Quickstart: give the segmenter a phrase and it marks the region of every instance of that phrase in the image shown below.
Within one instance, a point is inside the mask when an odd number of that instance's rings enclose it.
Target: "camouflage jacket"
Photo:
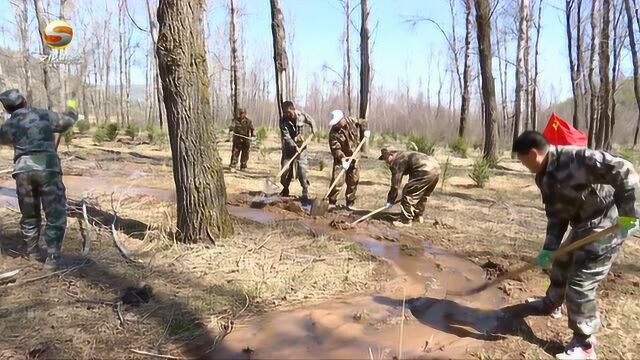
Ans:
[[[280,120],[279,124],[283,146],[283,149],[293,150],[303,142],[296,139],[301,135],[305,135],[304,129],[305,125],[309,126],[312,133],[314,133],[316,128],[314,119],[309,115],[302,111],[296,110],[296,115],[294,119],[289,119],[283,116]]]
[[[61,133],[72,127],[78,119],[78,113],[70,109],[63,113],[59,113],[35,108],[24,108],[13,112],[10,117],[0,128],[0,144],[13,145],[14,149],[14,174],[34,170],[47,170],[61,173],[61,168],[54,141],[54,133]]]
[[[249,137],[252,137],[254,134],[254,128],[252,122],[249,118],[245,117],[241,119],[234,119],[229,129],[234,133],[237,134]],[[234,141],[236,138],[240,139],[244,138],[234,137]]]
[[[426,173],[431,174],[440,172],[439,164],[435,158],[419,152],[411,151],[398,151],[395,158],[391,163],[390,168],[392,174],[391,181],[391,187],[386,201],[393,204],[397,198],[399,190],[402,184],[402,179],[404,175],[413,176]]]
[[[635,203],[636,198],[635,192],[640,180],[631,163],[623,159],[614,157],[606,152],[571,146],[550,146],[545,169],[540,173],[536,175],[535,181],[541,192],[548,221],[544,249],[554,250],[559,247],[569,224],[575,229],[579,229],[604,216],[612,206],[616,206],[620,215],[636,217],[640,214]]]
[[[346,157],[350,157],[364,137],[364,133],[367,128],[367,120],[348,117],[345,126],[340,128],[333,126],[329,133],[329,145],[335,162],[340,162]]]

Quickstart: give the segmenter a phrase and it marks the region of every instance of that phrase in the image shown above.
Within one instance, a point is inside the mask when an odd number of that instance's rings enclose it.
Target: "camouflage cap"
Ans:
[[[238,108],[238,113],[240,114],[245,113],[245,114],[247,113],[246,108]]]
[[[24,100],[24,98],[17,89],[10,89],[0,93],[0,101],[6,109],[9,108],[14,108],[21,104]]]
[[[384,160],[388,154],[392,153],[397,151],[390,146],[384,146],[381,150],[381,154],[378,160]]]

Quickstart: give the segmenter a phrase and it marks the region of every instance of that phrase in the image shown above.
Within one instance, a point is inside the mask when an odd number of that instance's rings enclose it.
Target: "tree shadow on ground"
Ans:
[[[555,340],[545,340],[538,337],[524,319],[530,316],[543,316],[527,304],[517,304],[494,310],[483,310],[459,304],[454,301],[446,299],[438,299],[427,297],[407,299],[406,303],[414,317],[421,323],[435,329],[460,337],[466,337],[484,341],[496,341],[505,339],[505,336],[517,336],[532,344],[541,348],[550,355],[555,355],[563,350],[563,345]],[[395,307],[402,306],[403,301],[381,296],[374,296],[375,301],[381,304]]]
[[[110,227],[115,218],[115,229],[124,233],[128,236],[142,241],[145,237],[145,233],[149,230],[149,225],[138,220],[116,216],[114,214],[90,205],[86,205],[87,215],[92,226],[103,226]],[[69,205],[68,216],[71,218],[78,218],[82,219],[82,202],[75,200],[69,200]]]

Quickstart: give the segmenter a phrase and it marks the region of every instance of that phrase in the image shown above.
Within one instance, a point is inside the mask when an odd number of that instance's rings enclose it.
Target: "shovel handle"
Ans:
[[[293,162],[301,153],[305,148],[311,140],[313,138],[313,134],[311,134],[303,143],[300,147],[300,150],[296,152],[296,153],[285,165],[279,172],[275,177],[278,178],[287,171],[290,166]]]
[[[550,254],[550,258],[554,260],[559,257],[592,243],[604,237],[615,233],[620,230],[620,226],[616,224],[602,231],[593,233],[585,237],[566,246],[561,247],[557,250]],[[525,265],[515,270],[506,273],[493,280],[473,289],[462,291],[447,291],[448,294],[466,296],[476,294],[488,288],[498,284],[506,280],[511,279],[519,275],[537,267],[536,263]]]
[[[388,207],[384,206],[380,208],[372,211],[368,214],[363,216],[352,223],[351,224],[351,225],[355,225],[361,222],[378,213],[386,209]]]
[[[323,198],[323,200],[328,198],[328,197],[331,192],[335,187],[342,176],[345,174],[346,170],[343,168],[341,171],[330,186],[327,192]],[[351,158],[349,161],[349,165],[353,161],[354,157],[358,154],[364,144],[367,140],[365,136],[360,142],[354,151],[351,156]]]

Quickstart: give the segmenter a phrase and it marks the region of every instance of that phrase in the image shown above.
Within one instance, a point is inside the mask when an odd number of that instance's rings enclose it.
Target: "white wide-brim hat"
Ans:
[[[330,118],[329,125],[331,126],[335,126],[344,116],[343,112],[340,110],[333,110],[330,114]]]

